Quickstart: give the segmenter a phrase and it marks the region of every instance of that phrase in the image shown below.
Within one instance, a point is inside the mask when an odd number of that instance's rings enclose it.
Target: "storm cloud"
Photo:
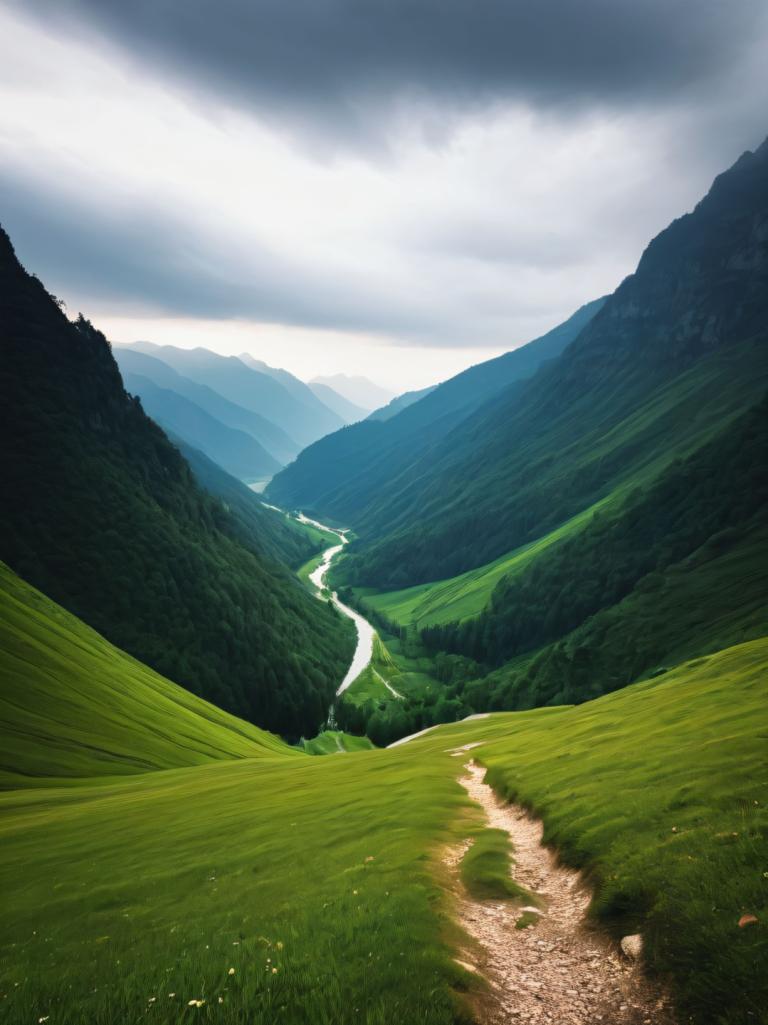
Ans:
[[[369,374],[395,387],[419,387],[545,332],[590,298],[610,291],[632,270],[649,239],[697,201],[718,173],[766,135],[768,8],[761,0],[548,0],[525,4],[511,0],[135,0],[0,0],[0,217],[24,262],[75,310],[92,316],[117,342],[144,338],[238,353],[254,342],[253,354],[305,376],[340,369]]]
[[[331,146],[339,136],[375,137],[406,109],[434,127],[435,110],[454,113],[501,101],[522,101],[541,108],[576,108],[595,103],[615,108],[629,103],[666,101],[715,82],[741,59],[765,24],[765,4],[760,0],[541,0],[263,0],[130,0],[18,0],[19,5],[67,31],[103,32],[113,43],[162,74],[177,74],[257,110],[278,125],[285,119],[315,136],[325,133]]]

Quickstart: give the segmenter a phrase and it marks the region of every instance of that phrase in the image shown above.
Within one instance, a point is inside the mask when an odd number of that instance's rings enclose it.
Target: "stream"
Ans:
[[[352,661],[343,680],[337,689],[336,694],[341,695],[368,665],[371,660],[373,648],[374,628],[363,616],[340,601],[335,591],[331,593],[331,601],[338,610],[354,622],[357,630],[357,642]],[[343,549],[347,542],[346,531],[333,528],[306,517],[302,512],[295,517],[301,522],[334,534],[339,538],[339,544],[332,546],[325,550],[320,564],[308,577],[316,589],[318,598],[323,599],[323,593],[326,588],[325,577],[334,559]]]

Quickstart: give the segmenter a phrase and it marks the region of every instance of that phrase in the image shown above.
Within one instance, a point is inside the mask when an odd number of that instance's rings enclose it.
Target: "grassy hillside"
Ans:
[[[431,858],[452,837],[464,799],[451,774],[456,765],[447,754],[417,765],[409,753],[369,752],[322,758],[279,756],[149,774],[138,780],[97,787],[0,795],[0,882],[3,892],[0,986],[5,1024],[22,1025],[46,1016],[62,1025],[112,1025],[144,1018],[166,1023],[189,1019],[253,1025],[316,1022],[383,1025],[396,1021],[451,1025],[456,1021],[452,985],[464,975],[450,960],[447,923],[438,911],[442,895]],[[188,1007],[189,1000],[206,1000],[202,1008]]]
[[[618,935],[643,930],[651,969],[672,974],[681,1010],[703,1025],[765,1021],[768,993],[768,881],[765,868],[768,851],[768,736],[764,728],[768,681],[768,640],[761,639],[688,663],[667,674],[581,706],[500,715],[443,728],[413,743],[427,754],[453,744],[485,740],[472,754],[489,769],[488,780],[500,794],[525,803],[545,820],[545,837],[570,864],[585,868],[598,890],[592,912]],[[759,924],[740,929],[738,923],[742,913],[755,914]]]
[[[187,1016],[241,1025],[312,1022],[455,1025],[460,991],[472,982],[450,958],[459,940],[450,925],[450,894],[439,855],[444,845],[475,831],[480,820],[468,818],[465,792],[454,782],[462,761],[450,755],[457,744],[483,742],[471,753],[489,766],[493,785],[536,808],[566,859],[587,869],[598,890],[593,912],[618,933],[642,928],[652,968],[671,972],[684,1017],[700,1025],[740,1025],[759,1020],[766,1003],[766,808],[768,804],[766,742],[761,729],[768,677],[768,640],[734,648],[587,705],[498,715],[442,728],[396,749],[317,759],[279,754],[172,770],[84,787],[55,787],[0,794],[1,982],[4,1021],[17,1025],[49,1016],[52,1023],[105,1025],[147,1017],[170,1024]],[[755,914],[759,924],[738,929],[741,914]]]
[[[16,572],[123,649],[195,693],[244,718],[294,737],[317,731],[354,649],[353,630],[333,610],[309,596],[288,567],[280,565],[244,537],[241,522],[197,486],[187,464],[162,432],[125,391],[107,340],[86,319],[70,322],[39,281],[20,267],[7,236],[0,232],[0,330],[5,341],[0,369],[0,428],[6,442],[0,450],[4,500],[0,508],[0,557]]]
[[[764,400],[685,460],[678,460],[649,484],[636,487],[619,502],[607,503],[582,521],[580,532],[566,533],[557,546],[543,547],[527,563],[498,582],[487,609],[476,622],[423,632],[435,646],[464,653],[493,665],[557,639],[582,624],[589,616],[618,603],[650,574],[658,575],[708,543],[719,551],[732,546],[756,527],[768,524],[768,398]],[[768,549],[761,557],[768,581]],[[717,595],[712,602],[719,609]]]
[[[0,562],[0,731],[3,755],[0,770],[0,787],[19,787],[74,778],[113,776],[200,764],[220,759],[251,758],[292,750],[274,736],[228,714],[175,685],[108,643],[105,639],[24,582]]]
[[[576,533],[589,522],[595,512],[620,499],[625,489],[618,488],[609,498],[597,503],[537,540],[501,557],[493,562],[448,579],[419,585],[393,592],[379,592],[372,588],[354,588],[354,592],[364,607],[382,615],[393,624],[420,628],[457,622],[479,615],[486,607],[498,583],[521,572],[549,547]]]

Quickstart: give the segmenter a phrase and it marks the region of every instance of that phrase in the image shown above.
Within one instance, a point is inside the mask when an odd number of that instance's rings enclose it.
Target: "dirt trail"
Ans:
[[[637,964],[629,961],[603,937],[588,929],[584,921],[591,894],[577,872],[557,864],[552,854],[541,843],[543,827],[520,807],[501,803],[490,787],[483,783],[484,770],[470,763],[466,768],[468,775],[461,780],[471,798],[484,808],[490,827],[507,830],[514,846],[514,880],[536,895],[542,912],[534,925],[520,930],[514,926],[523,912],[518,902],[469,899],[462,887],[458,907],[460,924],[479,944],[478,950],[463,953],[460,963],[480,973],[490,983],[488,991],[479,998],[478,1017],[486,1025],[525,1022],[551,1023],[561,1025],[674,1025],[667,999],[646,980]],[[469,841],[449,851],[445,863],[456,868],[469,845]]]

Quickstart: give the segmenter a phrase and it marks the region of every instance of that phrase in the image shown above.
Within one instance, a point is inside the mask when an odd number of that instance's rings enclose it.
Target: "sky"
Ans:
[[[114,342],[149,341],[235,354],[245,351],[307,379],[319,374],[363,374],[394,391],[426,386],[554,328],[584,302],[611,291],[632,271],[649,239],[698,202],[716,174],[768,135],[768,5],[758,0],[369,0],[0,0],[0,218],[24,264],[76,315],[81,310]]]

